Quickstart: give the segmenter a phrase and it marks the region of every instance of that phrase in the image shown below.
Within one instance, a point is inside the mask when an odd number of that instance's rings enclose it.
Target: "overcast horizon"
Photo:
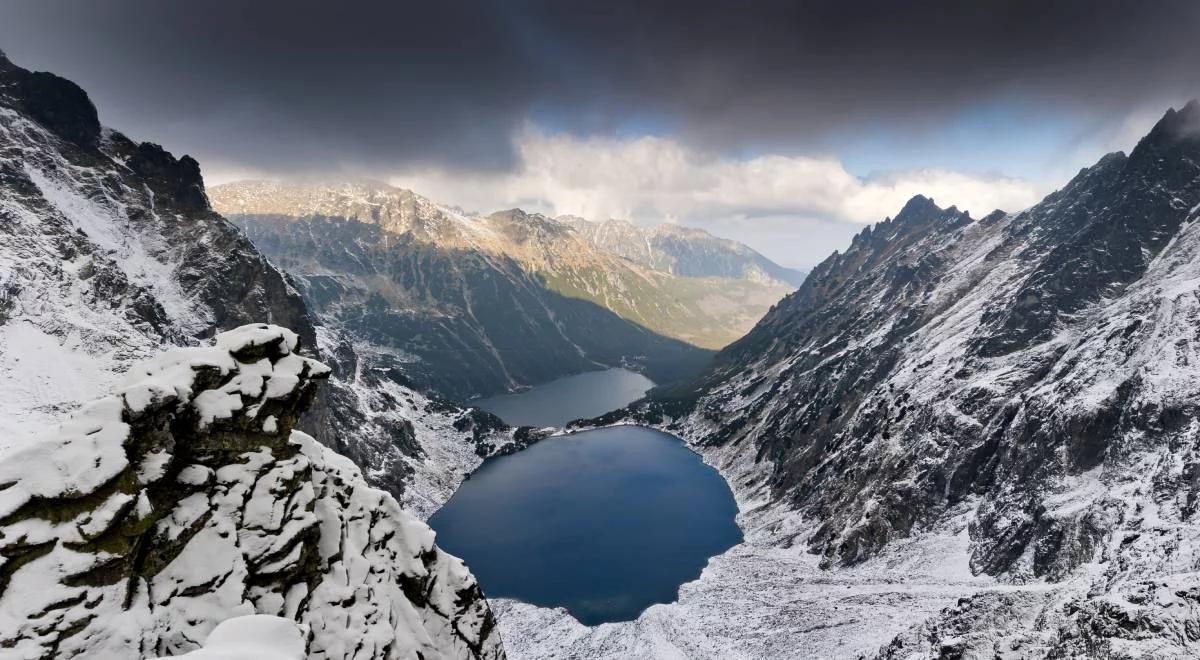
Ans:
[[[925,3],[918,9],[885,3],[763,3],[750,12],[719,3],[652,2],[563,5],[551,2],[395,3],[253,3],[224,0],[201,5],[130,0],[91,4],[51,1],[0,4],[0,49],[22,67],[55,72],[85,87],[107,126],[199,159],[209,185],[249,178],[370,176],[413,190],[438,202],[482,212],[514,207],[555,215],[629,219],[645,226],[674,221],[746,243],[783,265],[810,268],[866,225],[892,215],[915,193],[983,215],[998,207],[1013,212],[1032,204],[1109,151],[1129,150],[1165,111],[1200,95],[1200,4],[1184,2],[1120,3]]]

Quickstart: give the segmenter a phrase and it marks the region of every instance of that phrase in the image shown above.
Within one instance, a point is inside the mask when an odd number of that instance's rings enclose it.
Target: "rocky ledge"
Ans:
[[[249,325],[216,336],[214,347],[175,348],[134,369],[120,390],[87,406],[53,432],[0,458],[0,656],[16,658],[85,657],[150,657],[195,651],[220,622],[242,615],[272,615],[294,621],[310,658],[503,658],[493,616],[472,576],[460,561],[436,548],[431,529],[402,511],[391,495],[367,485],[355,465],[293,428],[328,368],[297,353],[298,335],[277,326]]]

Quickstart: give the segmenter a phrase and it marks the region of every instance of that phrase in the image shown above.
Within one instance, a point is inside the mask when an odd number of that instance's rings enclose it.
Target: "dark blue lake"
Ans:
[[[587,372],[558,379],[519,393],[500,395],[471,401],[470,405],[492,412],[512,426],[562,426],[571,420],[595,417],[620,408],[638,399],[654,385],[653,381],[640,374],[622,368],[613,368],[600,371]]]
[[[550,438],[518,453],[486,461],[430,521],[442,549],[465,559],[488,597],[508,597],[543,606],[564,606],[587,625],[632,619],[651,604],[675,601],[679,585],[698,577],[708,559],[741,541],[742,535],[735,522],[736,504],[724,479],[673,436],[643,427],[624,426]]]

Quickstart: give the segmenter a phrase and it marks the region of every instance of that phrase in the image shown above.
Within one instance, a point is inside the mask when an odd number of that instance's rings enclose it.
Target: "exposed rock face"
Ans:
[[[772,504],[755,515],[778,530],[779,544],[802,543],[829,568],[855,564],[877,555],[887,544],[935,525],[952,509],[969,507],[970,569],[1006,581],[1059,583],[1042,604],[1052,615],[1034,617],[1020,604],[1009,619],[982,610],[948,614],[937,635],[948,644],[943,657],[990,657],[1000,629],[1015,627],[1019,638],[1043,640],[1060,657],[1088,654],[1134,655],[1121,640],[1154,639],[1138,649],[1195,654],[1193,588],[1200,527],[1195,522],[1197,444],[1200,440],[1200,294],[1200,106],[1169,112],[1129,155],[1111,154],[1039,204],[1019,214],[994,213],[980,220],[916,197],[897,216],[862,232],[845,253],[832,255],[743,339],[723,351],[702,379],[638,407],[633,416],[667,427],[703,446],[722,447],[729,477],[746,492],[762,492]],[[953,632],[965,621],[982,628],[983,648]]]
[[[296,353],[298,336],[277,326],[256,325],[217,335],[213,348],[176,348],[129,372],[127,383],[115,393],[85,407],[59,429],[0,459],[0,645],[6,657],[145,657],[193,650],[221,620],[254,612],[290,618],[305,629],[308,658],[503,658],[493,618],[476,584],[461,562],[434,547],[432,530],[402,511],[391,495],[368,486],[354,465],[293,428],[329,368]]]
[[[72,82],[47,72],[30,72],[15,66],[0,52],[0,92],[8,102],[65,140],[85,148],[96,147],[101,135],[101,128],[97,113],[86,92]]]
[[[511,452],[544,436],[531,429],[513,429],[493,415],[480,410],[462,408],[431,393],[422,393],[410,378],[409,366],[388,353],[379,353],[362,344],[354,345],[343,334],[319,325],[317,331],[321,357],[333,370],[328,386],[318,394],[317,402],[300,420],[299,426],[321,442],[360,465],[371,484],[387,490],[399,500],[405,510],[425,520],[449,498],[465,476],[489,456]]]

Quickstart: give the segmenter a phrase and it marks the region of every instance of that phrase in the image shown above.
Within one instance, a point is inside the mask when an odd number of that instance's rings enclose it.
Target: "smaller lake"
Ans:
[[[471,401],[467,404],[495,414],[511,426],[562,426],[573,420],[595,417],[620,408],[642,397],[655,383],[641,374],[619,368],[612,368],[603,371],[587,372],[558,379],[519,393],[500,395]]]
[[[737,507],[725,480],[674,436],[644,427],[620,426],[549,438],[515,454],[487,460],[429,521],[441,548],[464,559],[488,597],[508,597],[546,607],[564,606],[585,625],[634,619],[649,605],[675,601],[679,585],[698,577],[709,558],[739,543],[743,537],[735,522]]]

